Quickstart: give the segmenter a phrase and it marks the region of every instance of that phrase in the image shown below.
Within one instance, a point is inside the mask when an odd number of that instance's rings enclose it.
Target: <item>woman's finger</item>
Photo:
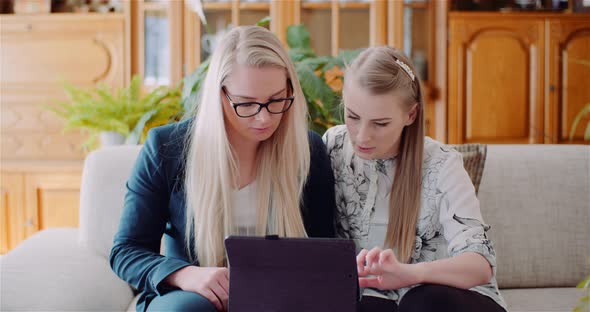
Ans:
[[[202,295],[212,303],[218,311],[223,311],[223,306],[220,300],[214,293],[211,289],[207,289],[199,293]]]
[[[364,288],[380,288],[381,286],[380,282],[377,277],[361,277],[363,278],[359,278],[359,287]]]
[[[211,289],[214,293],[221,301],[225,301],[227,300],[229,296],[228,291],[224,289],[221,285],[221,283],[217,282],[218,283],[213,282],[211,286]]]
[[[366,260],[366,256],[368,252],[368,250],[364,249],[362,249],[359,253],[356,258],[357,264],[357,268],[359,275],[363,275],[364,273],[364,269]]]
[[[212,286],[211,284],[211,289],[219,300],[220,301],[224,311],[227,311],[228,307],[227,308],[229,296],[227,291],[223,289],[223,288],[220,283],[216,282],[218,283],[213,282]]]
[[[222,275],[218,281],[220,285],[225,291],[225,292],[229,294],[229,276],[227,268],[226,270],[223,275]]]
[[[390,264],[396,259],[393,250],[389,249],[385,249],[387,250],[382,251],[379,257],[379,262],[381,265],[386,264]]]
[[[374,264],[378,262],[379,256],[381,252],[381,249],[378,247],[374,247],[372,250],[367,253],[366,258],[366,267],[371,268],[372,268]]]

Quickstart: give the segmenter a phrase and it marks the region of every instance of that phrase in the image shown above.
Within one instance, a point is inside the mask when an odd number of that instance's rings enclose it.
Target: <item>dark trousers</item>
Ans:
[[[447,311],[452,312],[470,312],[474,311],[481,312],[505,312],[503,308],[492,299],[488,297],[473,291],[446,286],[438,285],[422,285],[412,289],[405,294],[400,303],[399,308],[394,301],[368,296],[363,297],[359,305],[358,312],[428,312],[432,311],[443,312]]]

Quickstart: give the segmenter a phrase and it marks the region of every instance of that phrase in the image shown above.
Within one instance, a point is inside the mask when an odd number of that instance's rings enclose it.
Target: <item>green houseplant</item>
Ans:
[[[342,123],[342,118],[338,112],[343,82],[343,74],[342,69],[362,51],[360,50],[342,50],[338,56],[317,56],[311,47],[311,40],[309,32],[303,25],[293,25],[287,29],[287,41],[289,48],[289,55],[295,65],[299,81],[307,101],[310,118],[310,129],[322,134],[331,126]],[[205,59],[196,70],[184,79],[182,94],[182,101],[185,112],[194,109],[198,102],[202,85],[209,66],[209,59]],[[256,25],[268,23],[267,17]]]
[[[76,129],[81,129],[89,134],[89,138],[83,146],[86,150],[96,148],[98,135],[109,133],[117,135],[128,144],[137,144],[142,142],[150,128],[165,124],[180,119],[183,113],[181,102],[181,95],[180,88],[162,86],[156,88],[144,95],[141,91],[141,80],[140,76],[134,76],[127,88],[121,88],[117,90],[113,90],[104,84],[99,84],[91,90],[84,90],[65,82],[64,87],[70,101],[60,102],[47,108],[64,119],[65,123],[64,131]]]

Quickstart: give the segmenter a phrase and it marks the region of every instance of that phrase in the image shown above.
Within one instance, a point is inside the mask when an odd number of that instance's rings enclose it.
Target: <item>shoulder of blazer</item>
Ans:
[[[158,157],[167,176],[170,189],[177,189],[182,188],[184,180],[184,172],[185,156],[184,156],[188,131],[190,131],[191,125],[191,120],[187,120],[154,128],[150,130],[158,139],[159,146],[158,149]]]

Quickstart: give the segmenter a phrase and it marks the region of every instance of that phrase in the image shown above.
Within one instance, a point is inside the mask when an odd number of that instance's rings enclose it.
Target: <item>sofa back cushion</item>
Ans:
[[[121,145],[123,146],[104,147],[89,154],[85,161],[82,179],[80,198],[80,242],[107,259],[113,242],[114,235],[118,227],[123,207],[126,190],[126,183],[141,147],[137,145]]]
[[[484,144],[462,144],[458,145],[448,145],[453,148],[462,154],[463,162],[465,168],[474,186],[476,193],[478,193],[485,164],[487,153],[487,146]]]
[[[478,197],[481,203],[481,208],[484,221],[492,226],[488,236],[493,240],[497,256],[497,280],[501,288],[540,287],[553,287],[574,286],[590,272],[590,146],[574,145],[488,145],[488,153]]]

